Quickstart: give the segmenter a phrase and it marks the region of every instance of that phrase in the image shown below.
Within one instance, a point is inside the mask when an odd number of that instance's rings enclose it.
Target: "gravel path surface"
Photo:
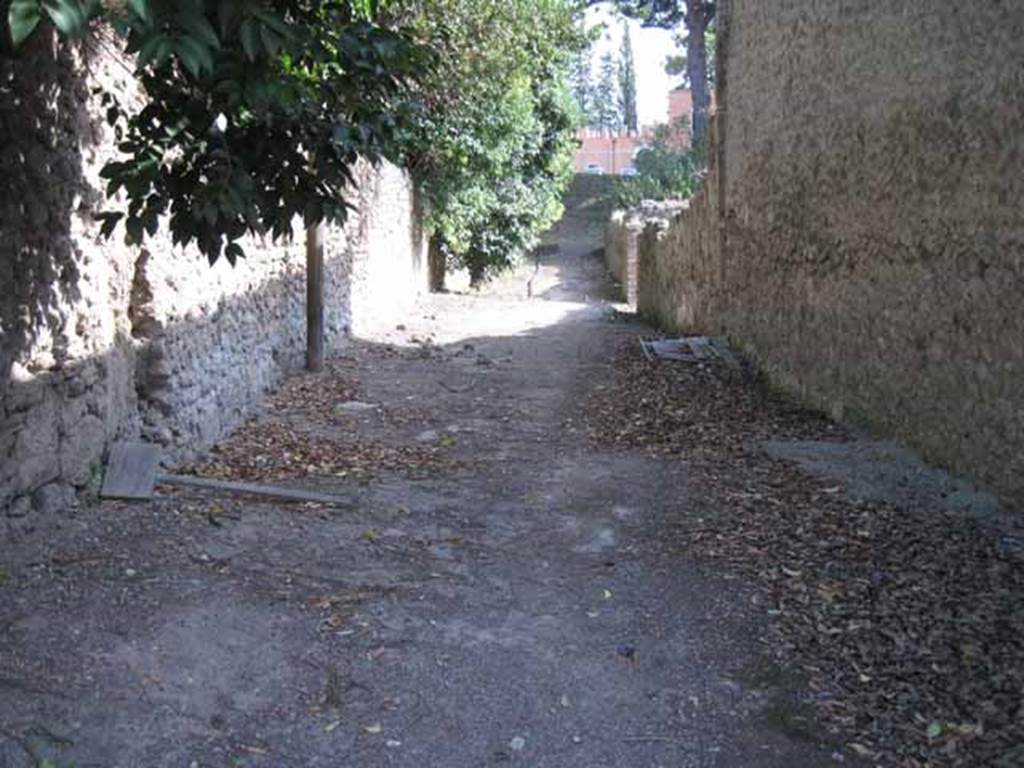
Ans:
[[[54,525],[10,534],[0,557],[0,766],[178,766],[533,766],[602,768],[797,768],[856,763],[824,742],[802,697],[801,678],[774,665],[762,642],[769,617],[744,582],[696,565],[664,532],[703,517],[705,501],[684,460],[595,444],[586,425],[584,403],[611,378],[615,349],[644,330],[600,298],[604,289],[601,265],[589,257],[562,251],[543,266],[525,300],[526,269],[481,294],[427,296],[409,321],[354,344],[333,360],[326,382],[297,375],[200,472],[280,480],[348,495],[351,509],[270,503],[167,489],[151,503],[85,506]]]

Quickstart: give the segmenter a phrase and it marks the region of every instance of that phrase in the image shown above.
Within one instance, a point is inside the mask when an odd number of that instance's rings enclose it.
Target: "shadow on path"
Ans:
[[[353,495],[352,510],[268,504],[174,492],[149,504],[103,503],[11,552],[0,597],[0,766],[32,766],[47,758],[59,766],[481,766],[517,764],[539,767],[722,766],[809,768],[829,764],[831,750],[819,746],[791,676],[765,665],[758,640],[764,620],[741,587],[701,572],[661,540],[664,527],[700,513],[685,463],[596,449],[586,437],[580,403],[611,376],[611,351],[643,329],[591,297],[603,295],[600,264],[577,255],[543,265],[539,293],[558,300],[523,300],[513,289],[522,272],[488,294],[428,296],[404,326],[381,330],[333,361],[333,374],[352,383],[345,391],[367,407],[352,413],[320,398],[302,402],[301,376],[287,384],[252,429],[289,429],[333,447],[325,467],[347,450],[415,445],[445,459],[418,467],[372,467],[359,484],[350,475],[321,477],[316,485]]]

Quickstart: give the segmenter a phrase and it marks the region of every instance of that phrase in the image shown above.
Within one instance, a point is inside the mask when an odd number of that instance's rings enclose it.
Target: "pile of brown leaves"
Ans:
[[[266,402],[265,418],[251,420],[216,447],[210,459],[194,469],[199,475],[238,480],[279,480],[321,477],[368,482],[386,471],[399,472],[414,477],[432,477],[440,471],[457,468],[461,464],[451,457],[447,445],[391,445],[361,437],[352,426],[353,416],[339,411],[339,405],[358,399],[359,385],[345,369],[344,361],[332,363],[323,373],[297,375],[287,380]]]
[[[342,442],[313,433],[300,431],[294,425],[273,421],[265,421],[246,424],[219,446],[212,459],[199,468],[199,473],[205,476],[245,480],[275,480],[311,477],[334,477],[366,482],[378,477],[382,471],[402,472],[414,477],[431,477],[439,471],[458,467],[443,446],[393,446],[375,442]]]
[[[338,406],[343,403],[360,399],[360,384],[346,368],[346,359],[340,358],[329,363],[321,373],[304,373],[288,378],[279,389],[268,397],[264,404],[266,409],[278,416],[304,416],[335,424],[344,423],[348,417],[338,411]]]
[[[996,766],[1024,766],[1024,559],[998,531],[967,519],[933,510],[902,510],[883,503],[855,501],[799,471],[794,465],[757,454],[750,441],[760,436],[777,438],[821,431],[820,419],[811,418],[801,427],[798,413],[786,411],[780,420],[778,406],[735,379],[714,381],[714,371],[686,370],[687,364],[651,363],[628,352],[612,390],[619,396],[631,390],[640,401],[598,413],[601,419],[595,435],[618,446],[653,447],[662,452],[709,459],[693,464],[693,494],[700,497],[703,517],[665,532],[665,547],[713,565],[716,571],[743,574],[771,617],[771,646],[781,666],[800,670],[825,726],[854,752],[880,766]],[[729,460],[745,451],[746,461]],[[641,436],[639,424],[652,432]]]
[[[742,478],[743,493],[727,490],[707,467],[693,489],[710,509],[719,511],[697,530],[678,529],[666,536],[680,552],[745,575],[758,587],[772,617],[773,648],[781,664],[801,667],[826,724],[856,752],[883,766],[1024,766],[1024,561],[995,532],[963,517],[935,512],[899,510],[888,504],[852,501],[781,462],[772,462],[771,474]]]
[[[820,416],[773,394],[761,384],[752,368],[745,363],[739,368],[731,368],[719,359],[693,364],[645,358],[636,339],[621,346],[616,359],[616,375],[612,381],[598,388],[587,407],[591,437],[600,444],[629,448],[641,447],[660,455],[673,455],[692,460],[742,456],[749,452],[751,441],[770,438],[783,439],[841,439],[842,431]]]

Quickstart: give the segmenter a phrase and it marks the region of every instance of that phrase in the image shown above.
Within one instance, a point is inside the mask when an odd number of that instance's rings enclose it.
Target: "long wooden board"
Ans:
[[[347,506],[351,506],[351,500],[329,494],[275,486],[181,475],[157,474],[155,482],[180,486],[188,486],[217,491],[265,496],[300,501]]]
[[[152,498],[154,487],[157,483],[201,488],[214,491],[263,496],[288,500],[345,506],[351,506],[352,500],[330,494],[285,487],[198,477],[168,474],[159,472],[160,451],[157,446],[139,442],[119,442],[112,445],[109,456],[104,481],[100,494],[104,498],[131,500],[147,500]]]

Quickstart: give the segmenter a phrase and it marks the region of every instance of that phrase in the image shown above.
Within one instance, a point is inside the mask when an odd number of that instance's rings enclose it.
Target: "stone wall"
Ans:
[[[711,154],[720,162],[711,180],[722,192],[707,191],[662,237],[646,236],[641,241],[641,308],[677,329],[732,333],[759,358],[776,380],[840,417],[868,424],[911,443],[932,460],[974,477],[1016,504],[1024,502],[1024,244],[1024,67],[1024,8],[1018,3],[873,3],[728,0],[720,18],[719,135]],[[645,272],[656,285],[644,292]]]
[[[629,210],[614,210],[611,215],[607,224],[605,236],[605,261],[607,269],[617,284],[621,299],[632,305],[636,304],[637,240],[643,227],[643,220]]]
[[[652,236],[667,229],[678,214],[689,207],[689,201],[645,201],[634,209],[613,211],[607,225],[605,237],[605,258],[607,268],[617,283],[623,299],[632,306],[637,306],[638,286],[638,244],[643,232],[649,228]],[[645,291],[656,289],[662,296],[674,298],[675,292],[649,269],[646,276]],[[649,311],[651,302],[650,296],[646,302]]]
[[[302,363],[305,342],[304,233],[288,244],[254,240],[245,243],[247,257],[234,268],[222,261],[211,268],[198,252],[173,248],[162,232],[140,249],[101,239],[93,215],[106,205],[98,172],[115,151],[94,88],[104,87],[132,99],[133,81],[125,65],[98,49],[96,40],[70,47],[40,36],[18,60],[0,60],[0,177],[5,181],[0,203],[0,506],[15,515],[68,503],[70,488],[97,481],[105,446],[115,437],[141,436],[166,446],[169,455],[179,457],[205,447],[241,421],[284,371]],[[325,231],[326,325],[329,345],[338,345],[365,324],[399,317],[426,283],[426,256],[411,182],[400,168],[363,165],[357,169],[356,207],[345,227]]]

